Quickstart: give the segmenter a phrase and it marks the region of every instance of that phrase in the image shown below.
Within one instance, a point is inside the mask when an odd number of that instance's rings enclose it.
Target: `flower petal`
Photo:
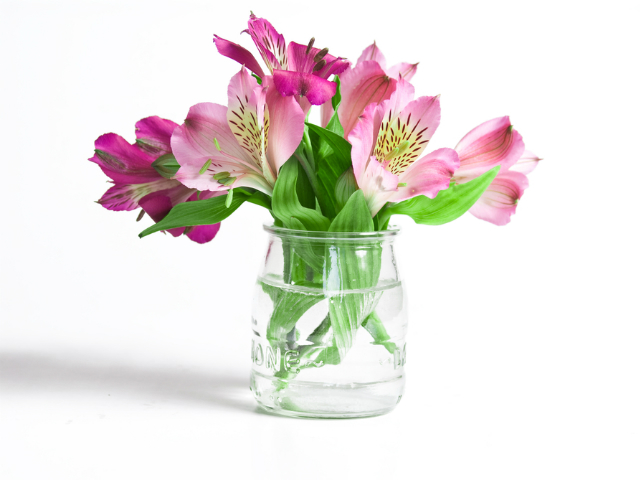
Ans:
[[[160,156],[171,152],[170,139],[174,129],[178,126],[175,122],[155,116],[151,116],[138,121],[135,126],[136,130],[136,143],[139,147],[148,152],[157,156]]]
[[[266,131],[266,156],[269,163],[276,176],[280,168],[291,156],[299,145],[304,133],[305,114],[300,106],[293,97],[282,96],[274,86],[272,77],[266,77],[266,99],[268,119],[268,131]]]
[[[337,86],[336,83],[318,77],[310,73],[304,73],[281,70],[275,70],[273,77],[276,89],[284,96],[305,96],[310,103],[314,105],[321,105],[332,98],[336,91]]]
[[[186,234],[189,239],[195,242],[200,244],[204,244],[210,242],[217,234],[220,228],[221,222],[216,224],[191,227]]]
[[[383,70],[386,68],[386,60],[384,56],[375,42],[365,49],[357,60],[356,65],[358,65],[365,61],[374,61],[378,63]]]
[[[105,174],[117,183],[135,184],[140,183],[148,183],[157,180],[161,177],[151,165],[156,158],[135,145],[131,145],[125,139],[114,133],[110,133],[100,136],[95,142],[95,155],[89,160],[99,165]]]
[[[542,159],[532,152],[525,150],[519,160],[513,165],[509,169],[509,171],[514,171],[519,172],[526,175],[531,172],[535,169],[538,163]]]
[[[410,165],[408,169],[399,176],[399,182],[407,184],[398,188],[398,192],[393,195],[388,201],[397,202],[419,195],[424,195],[431,199],[435,198],[438,192],[449,187],[452,176],[459,165],[459,159],[455,150],[447,148],[441,148],[430,153],[424,157]]]
[[[358,119],[368,105],[372,103],[377,104],[388,99],[395,90],[397,81],[388,77],[378,63],[374,61],[364,61],[352,69],[345,71],[341,77],[341,101],[338,111],[340,122],[344,129],[346,138],[357,123]]]
[[[377,139],[374,155],[381,161],[385,161],[385,168],[398,175],[405,171],[423,152],[439,125],[441,115],[439,97],[421,97],[408,103],[400,112],[394,104],[394,100],[401,105],[396,99],[402,96],[400,88],[398,89],[388,102],[383,103],[384,112],[383,119]],[[398,83],[399,87],[406,81],[402,80]]]
[[[286,53],[286,44],[285,40],[266,19],[259,18],[251,14],[248,24],[248,29],[246,30],[251,36],[263,59],[272,73],[276,69],[288,69]]]
[[[198,192],[194,189],[188,188],[178,182],[173,180],[177,184],[172,188],[153,192],[140,199],[139,204],[152,219],[157,223],[163,219],[175,205],[185,202]]]
[[[502,172],[512,166],[521,156],[524,150],[524,144],[521,136],[512,126],[509,117],[505,116],[485,122],[472,130],[459,142],[455,149],[458,153],[460,160],[460,167],[456,173],[456,181],[464,182],[477,177],[497,165],[502,165]]]
[[[242,67],[239,73],[233,76],[228,87],[228,103],[227,118],[230,129],[234,135],[238,144],[246,151],[245,156],[249,158],[254,165],[263,170],[263,159],[265,134],[264,130],[265,126],[264,118],[266,101],[264,88],[258,85],[257,81]],[[271,172],[273,177],[275,172]]]
[[[320,110],[320,115],[321,117],[320,124],[322,128],[326,128],[334,113],[334,110],[331,99],[321,105]]]
[[[243,65],[261,78],[264,78],[265,74],[255,58],[249,51],[240,45],[222,38],[217,35],[214,35],[214,43],[219,53]]]
[[[408,81],[414,76],[417,70],[418,63],[412,64],[403,62],[386,69],[387,74],[391,77],[400,80],[398,79],[402,78]]]
[[[322,78],[327,79],[331,74],[339,75],[349,68],[350,62],[340,57],[334,57],[333,55],[327,54],[324,58],[326,63],[324,67],[312,73]]]
[[[510,220],[511,215],[515,213],[518,202],[528,185],[528,181],[525,175],[519,172],[509,171],[498,174],[477,202],[473,205],[469,211],[476,217],[499,226],[506,225]]]
[[[180,167],[174,178],[179,181],[184,185],[190,188],[194,188],[201,191],[222,192],[227,191],[230,187],[222,184],[217,180],[212,177],[214,173],[211,168],[200,175],[201,167],[194,165],[185,165]],[[236,178],[231,188],[242,187],[248,187],[257,189],[271,196],[273,190],[272,186],[268,183],[262,175],[258,173],[234,172],[230,172],[230,177]],[[223,168],[218,171],[230,171]],[[227,168],[233,167],[233,165],[228,165]]]
[[[363,191],[366,200],[372,215],[375,216],[378,212],[398,191],[398,177],[384,168],[374,157],[371,156],[362,174],[356,178],[358,185]]]
[[[176,187],[184,188],[175,180],[171,180],[160,177],[161,179],[149,183],[127,184],[117,184],[107,190],[98,203],[109,210],[116,211],[128,211],[137,209],[142,198],[154,192],[170,189]]]
[[[351,153],[354,175],[357,179],[363,176],[366,167],[373,152],[374,140],[374,132],[378,132],[381,116],[381,108],[372,102],[365,110],[359,120],[349,134],[348,139],[352,146]]]
[[[262,175],[261,167],[256,166],[250,154],[239,145],[227,122],[227,108],[219,105],[208,103],[203,103],[192,106],[184,124],[176,128],[172,136],[172,149],[177,161],[182,167],[189,166],[194,168],[180,173],[180,169],[175,177],[191,188],[219,190],[210,186],[208,181],[203,179],[202,183],[209,186],[205,188],[199,188],[193,177],[194,171],[198,173],[207,164],[206,170],[201,174],[205,177],[209,177],[216,173],[227,172],[233,177],[238,177],[250,172]],[[190,183],[185,183],[186,178]]]

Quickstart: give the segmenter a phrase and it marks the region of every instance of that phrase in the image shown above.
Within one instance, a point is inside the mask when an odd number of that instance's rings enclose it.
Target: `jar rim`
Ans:
[[[339,232],[311,231],[290,229],[276,226],[272,224],[265,223],[263,226],[264,230],[271,234],[281,237],[314,239],[323,240],[333,239],[346,240],[380,240],[394,237],[400,234],[401,230],[400,227],[394,225],[383,231],[369,232]]]

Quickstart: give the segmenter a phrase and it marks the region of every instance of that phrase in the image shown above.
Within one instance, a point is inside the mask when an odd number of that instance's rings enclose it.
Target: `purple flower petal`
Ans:
[[[163,119],[157,116],[152,116],[142,119],[136,123],[136,142],[139,147],[156,156],[160,156],[171,152],[170,139],[174,130],[178,125],[171,120]]]
[[[137,146],[129,144],[125,139],[113,133],[109,133],[101,136],[95,141],[96,154],[89,160],[99,165],[105,174],[117,183],[122,183],[135,184],[152,182],[162,178],[151,165],[157,157],[146,152]]]
[[[267,65],[272,73],[275,69],[287,69],[286,44],[285,40],[266,19],[258,18],[255,15],[251,14],[248,24],[248,28],[246,31],[250,34],[264,61]]]
[[[250,52],[243,47],[237,44],[222,38],[214,34],[214,42],[219,53],[243,65],[261,78],[265,78],[265,74],[255,58]]]
[[[304,73],[279,70],[275,70],[273,78],[276,88],[281,95],[286,96],[305,96],[312,105],[321,105],[332,98],[335,94],[337,88],[336,83],[318,77],[310,73]]]

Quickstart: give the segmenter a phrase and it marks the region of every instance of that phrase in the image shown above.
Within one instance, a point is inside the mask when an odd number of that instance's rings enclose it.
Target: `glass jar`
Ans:
[[[251,389],[259,405],[277,414],[299,417],[347,418],[379,415],[391,411],[402,397],[405,380],[404,367],[406,356],[405,336],[407,327],[406,300],[394,252],[394,243],[399,231],[394,229],[370,233],[344,233],[310,232],[265,226],[269,239],[264,264],[258,277],[253,300],[251,356],[252,360]]]

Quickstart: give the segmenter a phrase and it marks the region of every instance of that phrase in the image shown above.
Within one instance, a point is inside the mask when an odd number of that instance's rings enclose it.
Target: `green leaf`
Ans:
[[[341,101],[341,85],[339,77],[336,74],[333,81],[337,84],[336,88],[336,92],[334,96],[332,98],[332,106],[335,112],[336,111],[337,111],[340,103]]]
[[[170,212],[164,219],[140,233],[138,237],[142,238],[153,233],[174,228],[203,225],[208,225],[218,223],[227,218],[250,197],[244,191],[238,190],[228,208],[225,204],[227,199],[226,195],[219,196],[208,199],[181,203],[172,208]]]
[[[299,238],[296,238],[289,241],[293,248],[294,252],[312,268],[317,272],[322,273],[324,264],[323,258],[315,253],[311,242],[303,237]],[[295,217],[290,217],[288,224],[289,228],[297,230],[306,230],[306,229],[303,223]]]
[[[417,196],[399,203],[390,205],[384,210],[381,220],[387,220],[391,215],[398,214],[409,215],[417,224],[432,225],[441,225],[457,219],[473,206],[496,176],[501,167],[496,167],[470,182],[453,186],[439,192],[434,200],[423,196]]]
[[[395,352],[396,346],[394,342],[389,342],[390,338],[382,321],[375,311],[363,322],[362,326],[370,333],[374,341],[372,344],[384,346],[387,351],[392,354]]]
[[[298,161],[298,176],[296,184],[296,192],[301,205],[306,208],[315,209],[316,205],[316,200],[311,183],[306,173],[304,167]]]
[[[286,343],[288,335],[305,312],[324,298],[322,294],[313,295],[270,285],[266,283],[262,282],[262,288],[272,299],[274,306],[267,329],[267,339],[274,345],[281,345]]]
[[[317,198],[324,215],[331,219],[335,217],[340,210],[335,191],[338,178],[351,166],[351,145],[339,135],[315,125],[308,124],[309,134],[314,154],[317,177]]]
[[[331,118],[326,127],[330,131],[337,134],[341,137],[344,137],[344,130],[339,120],[338,111],[341,100],[341,86],[339,77],[335,76],[334,80],[337,84],[336,93],[332,99],[332,104],[334,112]]]
[[[375,232],[373,220],[362,190],[356,190],[351,196],[344,207],[332,222],[329,228],[329,232]]]
[[[376,307],[382,293],[371,289],[376,286],[380,274],[382,249],[379,243],[369,240],[361,243],[341,242],[328,246],[325,254],[326,272],[325,291],[330,292],[329,313],[337,348],[342,360],[353,344],[357,329]],[[374,232],[374,224],[362,190],[358,190],[350,198],[346,205],[331,224],[330,232]]]
[[[304,207],[300,202],[296,190],[299,171],[299,163],[293,156],[282,166],[275,184],[272,199],[272,211],[275,216],[290,228],[289,223],[292,217],[296,218],[304,225],[306,230],[313,231],[326,231],[329,227],[330,221],[319,212],[314,209]]]
[[[162,176],[169,179],[173,178],[177,172],[180,167],[174,155],[170,153],[168,153],[157,158],[152,164],[155,170]]]

